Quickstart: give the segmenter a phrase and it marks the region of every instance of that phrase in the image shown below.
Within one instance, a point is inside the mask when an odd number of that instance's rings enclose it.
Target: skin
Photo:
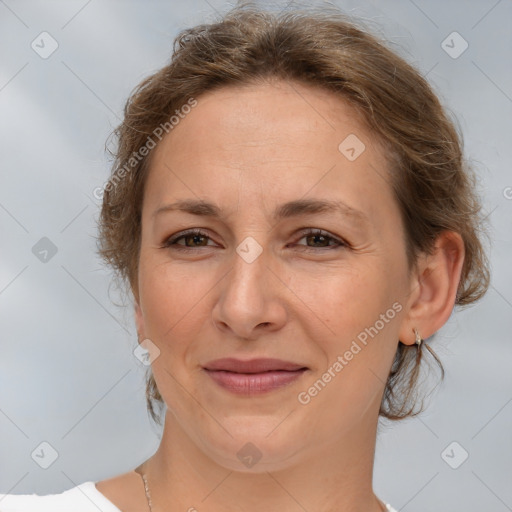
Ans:
[[[155,149],[143,200],[142,233],[135,315],[140,340],[149,339],[161,352],[152,363],[153,374],[168,409],[161,443],[156,453],[143,464],[148,478],[155,511],[196,509],[200,512],[253,511],[300,511],[379,512],[383,507],[371,488],[378,413],[386,380],[399,342],[414,344],[416,327],[425,340],[443,326],[452,312],[464,256],[463,242],[458,234],[445,232],[438,239],[433,256],[421,255],[416,269],[408,275],[403,228],[398,207],[391,189],[383,151],[347,103],[327,90],[276,80],[242,87],[225,87],[199,97],[197,105]],[[276,391],[252,397],[234,395],[218,386],[201,368],[206,362],[223,357],[274,357],[296,362],[309,368],[298,380]],[[367,326],[372,326],[397,302],[402,307],[307,405],[299,403],[298,395],[317,381]],[[342,200],[368,217],[364,224],[337,213],[307,214],[275,221],[270,216],[274,208],[284,202],[306,198]],[[96,487],[124,511],[148,510],[140,476],[135,471],[98,483]],[[213,201],[223,210],[219,219],[177,212],[152,215],[162,205],[186,198]],[[367,148],[351,162],[337,148],[349,134],[355,134]],[[189,228],[201,228],[209,238],[188,237],[189,253],[180,251],[188,240],[182,238],[177,246],[163,247],[167,238]],[[235,250],[246,237],[254,237],[263,252],[249,264]],[[252,442],[263,456],[251,469],[242,464],[236,453],[248,442]],[[334,249],[336,241],[302,234],[302,228],[317,228],[347,244]]]

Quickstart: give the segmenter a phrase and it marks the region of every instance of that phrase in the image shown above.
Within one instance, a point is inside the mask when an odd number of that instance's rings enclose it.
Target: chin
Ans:
[[[221,422],[232,436],[222,429],[220,437],[218,428],[215,436],[210,432],[201,437],[203,448],[206,454],[218,464],[229,470],[245,473],[263,473],[267,471],[278,471],[289,467],[297,463],[304,450],[305,441],[304,430],[297,428],[293,428],[293,424],[289,419],[284,419],[287,415],[261,417],[253,416],[232,417]],[[284,424],[289,421],[288,425]]]

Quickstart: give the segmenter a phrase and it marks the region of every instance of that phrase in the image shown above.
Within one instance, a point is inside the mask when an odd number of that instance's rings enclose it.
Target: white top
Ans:
[[[97,489],[94,481],[89,481],[58,494],[39,495],[35,494],[0,494],[0,512],[122,512]]]
[[[34,494],[17,495],[13,494],[0,494],[0,512],[122,512],[97,489],[94,481],[88,481],[59,494],[40,495]],[[386,504],[388,512],[398,512],[391,505]]]

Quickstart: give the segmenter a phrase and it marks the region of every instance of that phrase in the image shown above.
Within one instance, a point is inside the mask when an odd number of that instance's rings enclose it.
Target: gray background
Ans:
[[[137,343],[129,303],[126,309],[94,250],[99,202],[92,192],[106,180],[110,163],[104,151],[105,140],[120,120],[123,104],[134,85],[169,61],[172,39],[180,28],[210,20],[215,11],[225,11],[230,4],[214,0],[160,1],[26,1],[0,0],[0,126],[1,154],[0,195],[1,254],[0,275],[0,493],[57,493],[88,480],[97,481],[132,469],[157,449],[160,432],[148,419],[144,400],[144,366],[131,354]],[[419,417],[398,423],[382,422],[378,439],[374,483],[377,494],[400,510],[420,512],[432,511],[501,512],[512,510],[512,387],[511,364],[512,298],[512,176],[511,169],[512,69],[512,1],[459,1],[391,0],[363,3],[339,0],[336,4],[363,20],[427,76],[443,102],[458,120],[465,137],[465,148],[480,177],[485,207],[492,225],[492,285],[486,297],[471,309],[454,313],[433,342],[447,370],[446,382],[431,397],[429,409]],[[455,30],[470,44],[467,50],[455,59],[447,54],[440,43]],[[42,469],[30,455],[45,440],[58,452],[58,459],[47,469]],[[60,45],[53,54],[44,60],[30,46],[46,30]],[[42,262],[33,248],[45,236],[58,248]],[[470,457],[455,470],[440,455],[452,441],[459,443],[449,457],[453,465],[466,450]]]

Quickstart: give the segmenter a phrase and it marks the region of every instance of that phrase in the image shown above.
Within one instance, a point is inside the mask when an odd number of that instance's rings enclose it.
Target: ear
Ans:
[[[465,254],[464,243],[461,236],[457,233],[452,231],[444,231],[437,236],[433,255],[422,255],[411,285],[410,302],[407,313],[402,322],[399,333],[400,341],[405,344],[414,344],[415,340],[414,328],[416,328],[423,339],[428,338],[444,325],[452,313],[460,280]]]

